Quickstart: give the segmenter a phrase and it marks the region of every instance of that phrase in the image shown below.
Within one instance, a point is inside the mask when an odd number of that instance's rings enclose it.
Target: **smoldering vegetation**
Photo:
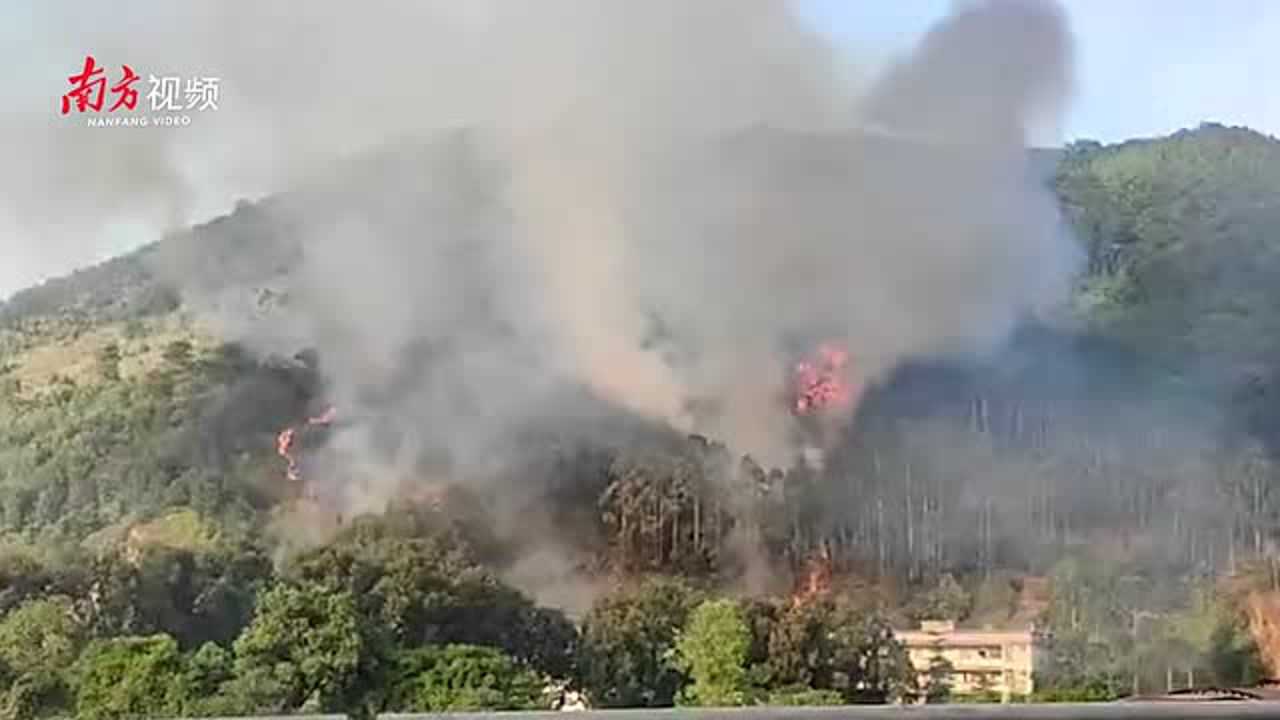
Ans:
[[[607,564],[645,570],[694,565],[741,576],[761,560],[779,571],[826,547],[844,567],[919,579],[949,568],[1044,567],[1064,545],[1110,533],[1128,551],[1195,564],[1219,562],[1233,541],[1197,492],[1217,435],[1210,404],[1173,428],[1142,429],[1175,411],[1131,349],[1105,347],[1060,321],[1081,254],[1024,145],[1031,124],[1060,110],[1070,87],[1071,40],[1058,9],[1044,3],[996,2],[971,5],[943,23],[859,98],[845,97],[829,82],[830,58],[774,6],[752,5],[744,20],[721,24],[708,6],[556,8],[522,27],[504,59],[542,81],[508,116],[467,118],[466,128],[393,143],[303,182],[295,191],[240,212],[264,227],[245,233],[211,224],[167,245],[157,267],[227,336],[267,354],[312,347],[321,359],[324,395],[351,422],[332,431],[308,462],[310,478],[347,512],[375,511],[416,485],[461,485],[488,497],[493,528],[531,551],[518,573],[563,582],[609,547]],[[832,338],[850,349],[864,401],[854,418],[841,418],[822,471],[804,468],[796,454],[809,428],[790,415],[785,398],[790,364],[817,341]],[[231,232],[237,248],[210,253],[210,242]],[[723,447],[683,441],[692,431]]]
[[[227,339],[263,358],[315,351],[319,380],[304,397],[286,396],[297,417],[332,402],[342,419],[305,451],[306,482],[344,514],[372,511],[429,487],[455,486],[479,497],[485,524],[520,551],[502,559],[515,579],[559,603],[579,603],[591,587],[573,584],[603,568],[716,572],[764,590],[816,551],[828,551],[843,569],[919,581],[947,570],[1045,569],[1070,545],[1103,542],[1153,567],[1221,566],[1248,537],[1234,491],[1213,480],[1241,456],[1222,441],[1218,399],[1172,388],[1151,358],[1070,324],[1064,307],[1084,257],[1025,143],[1033,125],[1054,123],[1070,95],[1072,50],[1066,19],[1053,3],[1007,0],[965,4],[858,96],[838,85],[831,52],[775,2],[494,4],[471,14],[441,3],[419,20],[375,3],[345,35],[328,35],[303,21],[319,8],[253,10],[248,34],[173,57],[210,62],[244,81],[228,142],[254,137],[237,156],[278,194],[163,241],[147,255],[147,270]],[[848,347],[862,400],[854,414],[821,429],[792,417],[786,399],[789,367],[822,339]],[[312,94],[303,70],[284,65],[284,78],[244,78],[274,57],[262,39],[301,28],[299,43],[326,49],[328,81],[351,95]],[[280,416],[280,402],[248,385],[211,412],[209,434],[234,433],[245,418]],[[798,450],[813,436],[828,440],[821,471],[800,464]],[[421,27],[437,44],[396,34],[370,51],[374,28]]]
[[[1060,97],[1069,78],[1070,41],[1062,19],[1049,4],[991,3],[948,20],[864,98],[859,108],[892,132],[903,105],[930,94],[931,67],[968,67],[966,76],[936,78],[953,92],[957,82],[980,94],[1006,90],[1002,123],[958,124],[920,146],[868,140],[852,131],[854,100],[832,85],[829,52],[774,3],[751,3],[726,24],[714,6],[555,6],[530,16],[506,7],[489,19],[487,39],[515,39],[488,68],[504,71],[508,101],[536,91],[507,115],[471,117],[468,129],[419,156],[416,144],[389,145],[374,161],[321,178],[280,205],[305,248],[289,274],[288,309],[264,326],[243,329],[235,311],[221,314],[232,337],[314,347],[325,358],[336,402],[363,415],[362,398],[379,388],[428,416],[445,408],[449,422],[427,416],[417,425],[436,428],[457,464],[494,454],[509,426],[534,413],[541,423],[557,413],[544,394],[557,383],[583,384],[602,400],[678,430],[706,432],[773,465],[790,461],[794,429],[782,396],[793,351],[784,343],[833,335],[853,349],[862,383],[875,381],[905,358],[955,347],[990,349],[1027,313],[1063,299],[1077,252],[1061,229],[1051,197],[1025,173],[1026,119]],[[975,33],[998,33],[1010,12],[1024,15],[1053,40],[1021,46],[1033,76],[1005,79]],[[448,378],[448,392],[475,399],[441,403],[425,374],[404,371],[402,356],[423,345],[446,346],[462,370]],[[202,297],[189,269],[211,270],[200,260],[186,257],[165,266],[191,299]],[[787,133],[834,127],[837,133],[821,146]],[[464,421],[466,403],[478,408],[475,428]],[[928,293],[910,285],[915,277],[930,277]],[[645,344],[657,324],[663,342]]]

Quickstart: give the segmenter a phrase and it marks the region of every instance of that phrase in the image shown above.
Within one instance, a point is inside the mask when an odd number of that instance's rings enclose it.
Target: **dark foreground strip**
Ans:
[[[378,720],[439,720],[446,717],[464,720],[605,720],[714,720],[888,720],[892,719],[949,720],[1184,720],[1239,718],[1271,718],[1280,720],[1280,701],[1211,701],[1189,702],[1163,701],[1083,704],[935,705],[858,707],[784,708],[755,708],[712,710],[617,710],[613,711],[493,713],[381,714]]]

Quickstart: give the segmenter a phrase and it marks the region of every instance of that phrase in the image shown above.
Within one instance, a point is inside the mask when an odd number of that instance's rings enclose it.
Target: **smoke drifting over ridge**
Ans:
[[[99,169],[125,198],[179,208],[190,203],[171,188],[304,189],[279,204],[302,256],[277,282],[290,302],[268,317],[252,317],[212,290],[226,285],[190,244],[162,259],[162,270],[231,334],[266,352],[316,348],[339,412],[376,420],[336,435],[326,465],[335,478],[363,477],[380,484],[423,472],[421,456],[446,457],[439,471],[485,474],[524,427],[568,423],[606,433],[600,417],[567,388],[581,384],[602,400],[677,429],[704,432],[768,464],[787,464],[795,451],[794,423],[782,394],[794,354],[827,337],[849,348],[859,383],[873,382],[907,357],[996,346],[1024,315],[1065,298],[1077,250],[1060,229],[1053,198],[1025,172],[1025,145],[1033,123],[1053,121],[1069,93],[1072,49],[1062,12],[1052,3],[1009,0],[967,4],[857,98],[839,84],[833,52],[777,3],[758,0],[611,2],[559,0],[545,3],[433,3],[412,11],[399,4],[206,6],[181,10],[141,4],[126,7],[129,42],[88,34],[103,61],[213,73],[224,77],[224,109],[192,128],[131,141]],[[116,172],[153,161],[182,179],[171,183],[121,183]],[[107,144],[121,134],[59,127],[49,136]],[[265,273],[273,246],[246,243],[244,266]],[[352,493],[346,502],[376,505],[392,488],[376,484]],[[347,168],[338,159],[377,146],[387,153]],[[471,129],[449,141],[420,145],[450,126]],[[59,162],[74,162],[54,148],[41,148]]]

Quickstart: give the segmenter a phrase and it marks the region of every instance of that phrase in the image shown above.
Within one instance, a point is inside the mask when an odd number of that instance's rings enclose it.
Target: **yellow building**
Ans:
[[[1013,631],[957,629],[951,621],[927,621],[917,630],[895,632],[896,637],[905,647],[914,669],[919,675],[921,687],[927,683],[931,666],[940,658],[949,664],[947,678],[953,695],[972,695],[987,692],[997,694],[1006,702],[1013,696],[1026,695],[1034,691],[1033,674],[1042,662],[1044,650],[1041,638],[1033,629]]]

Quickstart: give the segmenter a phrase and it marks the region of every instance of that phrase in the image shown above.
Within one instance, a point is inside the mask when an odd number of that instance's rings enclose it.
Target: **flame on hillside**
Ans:
[[[1251,591],[1245,598],[1244,604],[1250,632],[1258,648],[1261,661],[1270,677],[1280,677],[1280,593],[1273,591]]]
[[[794,411],[801,416],[823,412],[842,412],[851,409],[855,398],[854,387],[850,379],[849,352],[829,342],[819,346],[814,356],[804,359],[796,365],[794,376]]]
[[[297,426],[290,426],[281,431],[277,437],[276,446],[278,455],[287,462],[286,476],[290,481],[297,482],[301,479],[298,464],[293,452],[298,430]],[[336,408],[330,405],[322,414],[306,419],[304,427],[323,426],[329,426],[336,418]]]
[[[833,579],[833,565],[829,549],[824,545],[821,550],[814,553],[807,561],[797,587],[792,596],[793,606],[800,606],[821,598],[830,593]]]

